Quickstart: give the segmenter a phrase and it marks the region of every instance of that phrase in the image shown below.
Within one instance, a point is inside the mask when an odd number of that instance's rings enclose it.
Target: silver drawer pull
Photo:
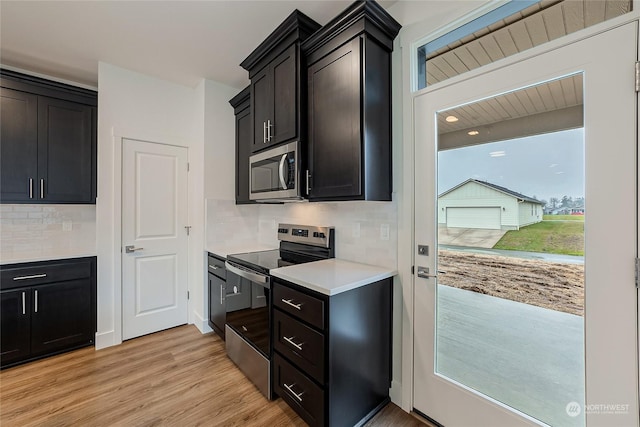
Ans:
[[[41,278],[47,277],[47,274],[37,274],[35,275],[22,276],[14,277],[13,280],[15,281],[32,279]]]
[[[296,394],[292,389],[292,388],[295,384],[295,383],[291,385],[290,386],[284,383],[283,382],[283,386],[300,402],[304,401],[303,400],[301,396],[305,393],[303,392],[299,393],[301,394]]]
[[[209,264],[209,268],[214,269],[212,270],[216,270],[220,268],[218,266],[210,265]]]
[[[298,310],[301,310],[302,303],[298,304],[293,303],[293,301],[291,300],[285,300],[284,298],[280,300],[282,301],[282,302]]]
[[[26,292],[23,291],[22,294],[22,314],[25,315],[26,315]]]
[[[293,340],[295,337],[293,336],[289,338],[290,337],[284,337],[283,335],[283,339],[293,346],[299,350],[302,350],[303,343],[298,344],[293,341]]]
[[[35,294],[34,312],[37,313],[38,311],[38,290],[35,290],[34,294]]]

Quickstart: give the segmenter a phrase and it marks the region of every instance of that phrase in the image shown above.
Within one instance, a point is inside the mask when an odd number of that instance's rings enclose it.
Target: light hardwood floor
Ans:
[[[91,347],[0,371],[0,423],[1,427],[24,426],[249,426],[302,426],[306,425],[281,399],[270,401],[263,397],[226,356],[223,341],[214,334],[202,334],[191,324],[127,341],[121,345],[98,351]],[[425,427],[423,423],[394,405],[390,404],[366,425],[375,426]]]

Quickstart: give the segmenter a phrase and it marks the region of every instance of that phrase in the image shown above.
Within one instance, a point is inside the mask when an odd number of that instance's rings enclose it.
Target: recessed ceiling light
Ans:
[[[473,131],[470,131],[469,130],[468,135],[473,136],[475,136],[479,134],[479,131],[475,130],[471,130]]]
[[[492,157],[499,157],[506,156],[506,152],[503,150],[499,151],[490,152],[489,155]]]
[[[456,117],[452,115],[450,115],[445,118],[446,122],[453,123],[458,121],[459,119]]]

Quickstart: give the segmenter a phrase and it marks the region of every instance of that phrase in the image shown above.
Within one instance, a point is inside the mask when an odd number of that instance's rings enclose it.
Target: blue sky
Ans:
[[[438,152],[438,194],[470,178],[478,179],[502,186],[525,195],[548,201],[550,197],[560,198],[565,195],[575,198],[584,196],[584,133],[583,128],[499,142],[478,145]]]

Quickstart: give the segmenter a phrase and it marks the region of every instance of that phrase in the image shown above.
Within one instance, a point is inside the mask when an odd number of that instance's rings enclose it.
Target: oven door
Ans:
[[[249,344],[269,359],[271,354],[270,323],[269,311],[271,294],[270,289],[270,276],[253,271],[234,263],[226,261],[227,275],[227,289],[241,289],[243,296],[237,299],[235,303],[227,306],[226,324],[245,340]],[[229,293],[226,300],[229,301]]]
[[[298,142],[288,143],[251,156],[249,162],[250,199],[258,201],[279,201],[298,200],[302,199],[299,182],[299,157]]]

